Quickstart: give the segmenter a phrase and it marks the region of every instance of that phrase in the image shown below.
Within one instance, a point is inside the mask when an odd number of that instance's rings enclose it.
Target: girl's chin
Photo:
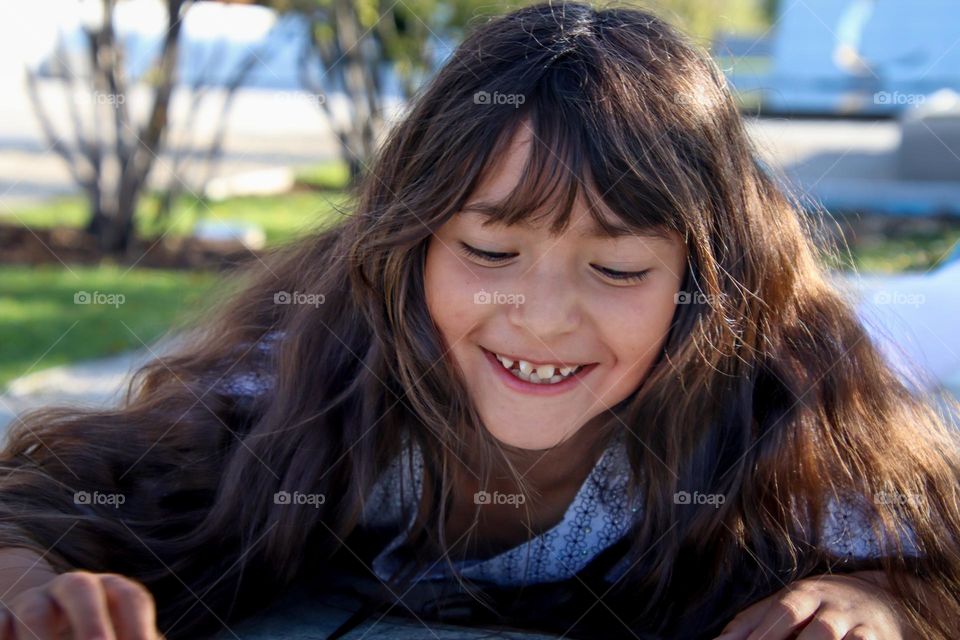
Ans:
[[[532,450],[542,450],[556,446],[573,435],[569,432],[557,432],[555,422],[550,425],[550,432],[539,432],[535,430],[525,431],[518,431],[514,429],[503,429],[487,427],[487,432],[502,444],[516,448]]]
[[[514,438],[492,434],[502,444],[517,449],[533,451],[539,451],[548,449],[557,445],[561,442],[562,438],[541,441],[537,440],[532,441],[524,438]]]

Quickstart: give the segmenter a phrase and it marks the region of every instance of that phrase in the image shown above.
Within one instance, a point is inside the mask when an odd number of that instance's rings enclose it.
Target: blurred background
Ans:
[[[347,201],[345,190],[364,170],[384,132],[403,112],[409,98],[442,64],[470,26],[527,2],[493,3],[468,0],[270,0],[242,2],[170,0],[23,0],[0,4],[0,312],[0,431],[23,409],[52,402],[96,404],[112,401],[131,365],[164,352],[164,334],[218,293],[218,275],[240,262],[258,259],[265,249],[333,221]],[[951,0],[661,0],[636,3],[682,27],[717,59],[738,99],[760,155],[821,228],[824,258],[905,380],[927,392],[960,392],[960,82],[960,5]]]

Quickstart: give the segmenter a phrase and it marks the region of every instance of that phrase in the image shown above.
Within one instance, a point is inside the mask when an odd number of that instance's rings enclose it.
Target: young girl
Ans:
[[[893,374],[821,267],[804,217],[759,164],[721,73],[708,57],[661,21],[643,12],[570,3],[527,7],[473,31],[394,128],[358,189],[355,210],[338,223],[249,265],[233,290],[178,351],[140,369],[123,406],[109,411],[45,410],[21,417],[2,456],[0,544],[4,637],[51,637],[59,627],[85,638],[193,637],[222,629],[259,608],[300,578],[366,575],[370,608],[448,620],[529,627],[580,637],[890,639],[960,637],[960,461],[957,437],[942,418]]]

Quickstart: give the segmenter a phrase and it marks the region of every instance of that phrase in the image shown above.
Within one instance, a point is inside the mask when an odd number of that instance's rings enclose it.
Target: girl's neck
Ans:
[[[537,450],[523,449],[502,445],[504,459],[494,459],[494,478],[512,478],[507,461],[529,486],[541,492],[564,486],[570,483],[572,479],[583,479],[594,466],[608,440],[609,431],[602,429],[603,423],[593,419],[564,441],[548,449]],[[479,465],[471,465],[473,469],[480,469]]]
[[[467,468],[457,465],[453,506],[445,524],[445,533],[454,556],[475,559],[487,558],[513,547],[554,526],[562,519],[574,497],[588,476],[607,441],[601,429],[602,424],[592,423],[585,426],[563,443],[546,450],[528,450],[504,447],[505,461],[497,455],[490,484],[481,485],[482,480],[477,475],[481,466],[474,460],[463,460]],[[480,491],[516,494],[522,491],[514,477],[514,472],[522,477],[527,500],[522,510],[511,504],[491,504],[478,511],[475,494]],[[483,450],[472,446],[471,452]],[[513,473],[508,467],[507,460],[513,467]]]

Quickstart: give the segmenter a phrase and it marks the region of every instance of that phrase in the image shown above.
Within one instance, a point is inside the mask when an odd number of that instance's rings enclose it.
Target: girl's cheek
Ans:
[[[475,283],[475,288],[494,286],[505,286],[516,281],[518,272],[516,265],[496,268],[488,268],[480,266],[468,265],[464,267],[467,277]]]
[[[455,339],[466,333],[483,318],[488,306],[477,302],[483,300],[484,292],[492,292],[490,285],[470,268],[461,263],[453,256],[451,262],[433,265],[435,269],[431,271],[427,283],[428,290],[427,294],[428,304],[434,317],[449,336]]]
[[[600,307],[608,310],[602,315],[605,326],[605,333],[620,344],[620,352],[631,356],[630,361],[652,358],[665,339],[672,324],[676,306],[672,290],[665,289],[661,291],[647,291],[637,295],[607,299]]]

